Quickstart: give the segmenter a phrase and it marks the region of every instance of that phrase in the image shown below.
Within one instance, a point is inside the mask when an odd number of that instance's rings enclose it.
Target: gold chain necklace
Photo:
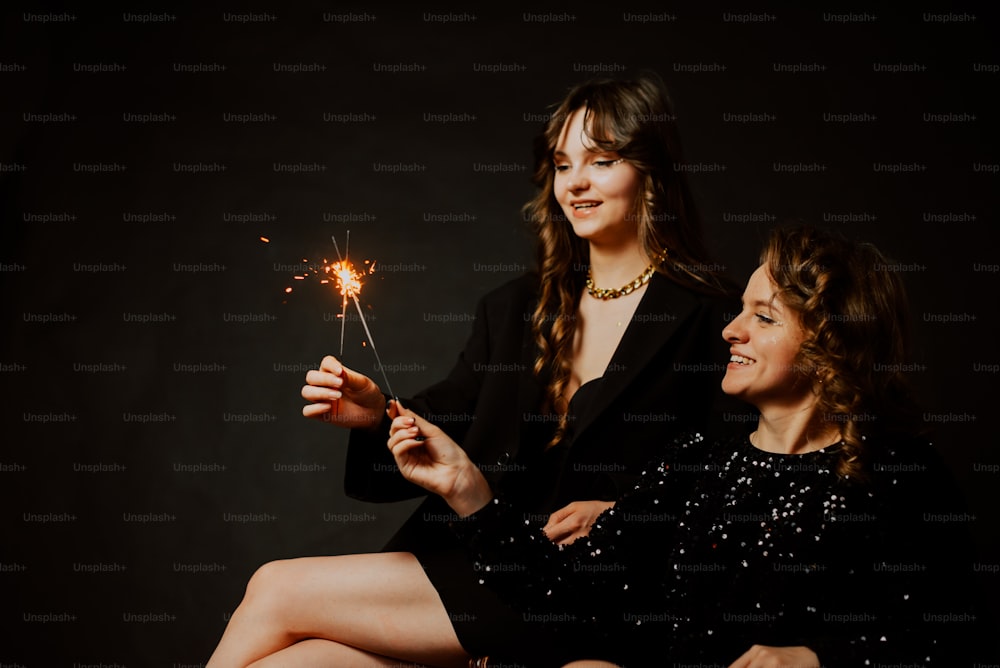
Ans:
[[[588,268],[586,283],[587,292],[592,297],[603,300],[609,300],[630,294],[644,285],[649,281],[657,266],[662,263],[666,256],[666,251],[659,258],[648,266],[640,276],[618,289],[603,289],[595,287],[593,282],[591,270]]]

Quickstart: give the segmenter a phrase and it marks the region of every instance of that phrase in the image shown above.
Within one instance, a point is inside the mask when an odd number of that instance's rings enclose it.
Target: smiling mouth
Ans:
[[[601,204],[598,202],[591,202],[587,203],[583,203],[577,204],[572,205],[575,210],[579,210],[586,209],[595,208]]]
[[[748,366],[756,363],[756,360],[739,355],[733,354],[730,358],[730,362],[736,363],[736,364]]]

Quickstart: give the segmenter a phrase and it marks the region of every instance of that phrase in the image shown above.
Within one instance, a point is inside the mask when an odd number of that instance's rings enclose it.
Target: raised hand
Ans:
[[[391,424],[388,445],[403,476],[412,482],[440,496],[461,516],[469,515],[483,507],[494,497],[488,483],[478,468],[468,457],[464,450],[440,429],[392,400],[390,404],[390,415],[395,416]]]
[[[381,421],[385,405],[385,398],[377,384],[366,376],[343,366],[334,356],[325,356],[322,361],[318,370],[310,370],[306,376],[306,382],[301,391],[301,396],[311,403],[303,407],[302,412],[305,417],[316,419],[349,428],[370,428],[376,426]]]

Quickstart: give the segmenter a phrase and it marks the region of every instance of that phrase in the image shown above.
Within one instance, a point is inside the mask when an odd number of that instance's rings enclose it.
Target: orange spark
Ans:
[[[361,277],[348,260],[342,260],[325,266],[325,271],[334,275],[337,288],[344,297],[354,296],[360,293],[361,287]]]

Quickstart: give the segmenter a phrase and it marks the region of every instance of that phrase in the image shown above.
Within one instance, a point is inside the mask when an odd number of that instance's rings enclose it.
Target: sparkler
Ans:
[[[339,249],[336,243],[335,237],[331,237],[338,253],[338,257],[341,265],[347,265],[337,272],[340,279],[342,298],[341,322],[340,337],[339,357],[343,358],[347,302],[347,295],[343,288],[345,283],[344,278],[348,279],[347,283],[351,285],[353,290],[352,276],[348,273],[346,277],[340,272],[349,271],[349,247],[350,243],[349,238],[350,233],[348,229],[346,233],[345,253],[343,258],[339,259]],[[360,289],[360,281],[357,281],[357,289],[355,292]]]
[[[372,274],[376,266],[373,261],[366,272],[360,273],[356,270],[346,255],[342,256],[335,237],[331,237],[338,258],[337,262],[331,263],[324,259],[320,269],[303,257],[307,270],[301,275],[293,276],[294,280],[306,280],[310,273],[320,275],[320,284],[327,284],[333,281],[342,298],[340,345],[340,356],[343,357],[344,341],[344,331],[348,298],[354,302],[370,346],[373,352],[388,393],[398,402],[398,398],[392,389],[357,296],[361,290],[363,273]],[[271,243],[269,238],[260,235],[260,240],[265,243]],[[289,285],[284,291],[289,294],[294,290]],[[347,248],[349,251],[349,230],[347,236]]]
[[[331,236],[338,258],[338,262],[331,265],[325,265],[324,270],[335,275],[337,287],[343,297],[342,310],[342,318],[346,307],[346,301],[349,296],[355,305],[368,340],[374,354],[380,372],[382,376],[389,394],[398,401],[398,399],[392,389],[369,328],[360,305],[357,295],[361,288],[361,276],[347,259],[341,256],[340,250],[335,237]],[[341,340],[341,347],[343,344],[343,319],[342,319]],[[374,269],[373,263],[368,273],[372,273]]]

